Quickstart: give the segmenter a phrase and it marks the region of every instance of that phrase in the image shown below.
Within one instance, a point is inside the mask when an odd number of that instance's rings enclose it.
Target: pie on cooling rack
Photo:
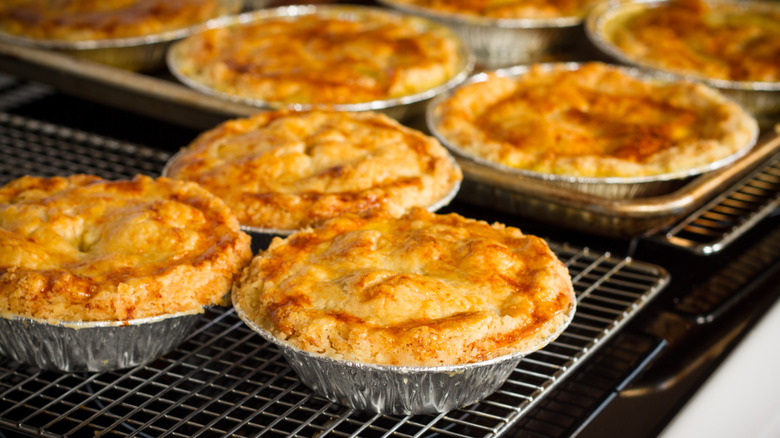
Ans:
[[[188,27],[216,17],[221,13],[220,0],[3,0],[0,4],[0,31],[12,35],[35,39],[66,41],[84,41],[114,39],[145,36]]]
[[[389,0],[388,3],[395,3],[423,8],[437,13],[448,14],[457,14],[498,19],[533,19],[567,17],[580,17],[585,16],[592,6],[596,4],[597,0],[451,0]]]
[[[433,366],[472,363],[516,352],[529,352],[552,340],[569,321],[575,305],[572,283],[568,271],[542,239],[522,233],[519,229],[465,218],[456,214],[438,215],[419,208],[400,218],[393,218],[386,214],[360,218],[352,216],[333,219],[321,227],[296,233],[284,239],[276,238],[265,252],[255,257],[233,290],[233,304],[261,328],[301,349],[335,358],[374,364],[409,366]]]
[[[621,68],[599,63],[580,64],[537,64],[514,74],[487,74],[483,80],[465,84],[437,104],[431,120],[435,133],[444,143],[468,155],[491,163],[535,172],[580,177],[641,177],[693,172],[746,150],[753,145],[757,128],[755,120],[739,106],[706,85],[687,82],[672,82],[636,76]]]
[[[51,321],[120,321],[200,310],[204,306],[220,302],[229,290],[235,278],[251,257],[250,238],[240,230],[236,218],[223,202],[195,184],[140,176],[130,180],[111,181],[88,175],[48,178],[25,176],[0,187],[0,310],[3,316],[19,316]]]
[[[248,118],[230,120],[202,134],[173,158],[166,167],[165,175],[174,178],[195,181],[225,201],[237,215],[242,225],[266,229],[293,230],[317,224],[327,219],[347,213],[365,214],[382,208],[399,217],[413,206],[436,208],[447,202],[459,186],[462,176],[459,168],[447,151],[436,139],[409,128],[382,114],[370,112],[302,111],[281,110],[259,113]]]
[[[330,105],[365,103],[395,99],[424,92],[446,83],[460,72],[464,63],[458,40],[450,31],[443,27],[416,17],[394,14],[378,8],[321,6],[315,12],[296,15],[275,15],[267,11],[259,11],[247,20],[194,35],[175,45],[169,58],[172,70],[202,88],[238,98],[255,100],[273,105],[303,104]]]
[[[676,0],[658,3],[631,13],[615,16],[608,38],[627,56],[639,62],[675,72],[697,75],[709,78],[737,81],[780,82],[780,8],[770,2],[729,2],[725,1],[709,2],[702,0]]]

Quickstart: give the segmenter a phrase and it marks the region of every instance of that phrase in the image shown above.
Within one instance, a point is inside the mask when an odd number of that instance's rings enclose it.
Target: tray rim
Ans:
[[[497,174],[492,169],[463,157],[456,158],[464,174],[464,186],[471,182],[489,184],[511,196],[528,197],[542,199],[554,208],[576,210],[581,215],[589,214],[618,221],[623,225],[640,228],[628,233],[632,235],[650,234],[680,218],[702,205],[714,195],[729,186],[776,153],[780,152],[780,132],[767,132],[762,135],[750,152],[740,158],[731,165],[692,179],[678,189],[666,194],[642,198],[612,199],[586,193],[579,193],[562,187],[547,184],[543,181],[512,175]],[[613,230],[588,228],[592,231],[600,231],[607,234],[619,234],[619,230]]]

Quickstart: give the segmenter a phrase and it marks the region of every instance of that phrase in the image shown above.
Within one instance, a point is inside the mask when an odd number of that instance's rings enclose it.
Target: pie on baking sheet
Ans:
[[[498,165],[540,173],[582,177],[606,178],[611,177],[626,178],[676,174],[693,174],[744,152],[753,145],[758,128],[755,119],[739,106],[715,90],[703,84],[637,76],[620,67],[593,62],[581,64],[536,64],[516,71],[492,72],[459,87],[435,104],[429,121],[434,132],[444,144],[462,153]]]

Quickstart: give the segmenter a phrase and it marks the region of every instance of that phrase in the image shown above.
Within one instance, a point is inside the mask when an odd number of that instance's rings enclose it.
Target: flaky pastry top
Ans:
[[[450,196],[459,185],[462,175],[459,168],[447,151],[436,139],[409,128],[382,114],[370,112],[359,113],[326,111],[297,112],[281,110],[259,113],[247,118],[230,120],[202,134],[183,150],[166,166],[165,174],[173,178],[195,181],[224,200],[236,214],[243,225],[265,229],[294,230],[313,225],[345,213],[365,214],[382,209],[398,217],[414,206],[429,208]]]
[[[455,14],[496,19],[543,19],[567,17],[584,17],[587,13],[597,2],[596,0],[391,0],[391,3],[406,4],[423,8],[439,13],[450,14]]]
[[[465,153],[500,165],[542,173],[582,177],[644,177],[657,175],[697,173],[718,161],[747,150],[755,140],[758,124],[745,110],[713,89],[698,83],[655,80],[634,76],[618,67],[595,62],[578,65],[574,68],[566,64],[537,64],[515,76],[489,73],[484,80],[464,85],[436,106],[433,121],[437,134],[445,143]]]
[[[468,219],[456,214],[438,215],[419,208],[400,219],[383,215],[369,218],[345,217],[331,220],[322,227],[298,232],[284,239],[276,238],[268,249],[255,257],[233,290],[233,304],[260,327],[301,349],[335,358],[375,364],[409,366],[433,366],[472,363],[515,352],[529,352],[539,348],[560,332],[575,306],[573,288],[568,271],[542,239],[524,234],[515,228]]]
[[[677,0],[659,3],[656,7],[642,9],[641,12],[615,18],[608,37],[628,57],[642,63],[675,72],[722,80],[760,82],[780,82],[780,7],[772,7],[772,2],[749,2],[747,7],[743,2],[707,2],[703,0]],[[767,5],[761,8],[748,5]]]
[[[4,0],[0,4],[0,31],[13,35],[35,39],[65,41],[70,42],[127,38],[154,35],[195,25],[216,17],[221,13],[220,0]]]
[[[330,105],[360,104],[399,98],[424,92],[444,84],[461,72],[464,64],[461,48],[454,34],[443,28],[415,17],[392,14],[377,8],[348,9],[343,14],[326,6],[314,13],[294,16],[270,16],[214,29],[191,36],[174,47],[171,58],[176,71],[198,84],[227,95],[266,103],[273,106],[293,104]]]
[[[26,176],[10,182],[0,189],[0,310],[4,316],[19,316],[54,321],[120,321],[201,310],[204,306],[221,302],[240,270],[251,259],[250,238],[240,230],[236,218],[223,202],[194,183],[138,176],[131,180],[111,181],[88,175],[46,178]]]

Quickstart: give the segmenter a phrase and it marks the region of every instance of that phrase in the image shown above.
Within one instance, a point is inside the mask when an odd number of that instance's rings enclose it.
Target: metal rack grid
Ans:
[[[409,436],[501,436],[611,336],[668,283],[668,274],[660,267],[568,245],[550,243],[571,272],[578,298],[578,312],[572,324],[553,344],[523,359],[508,380],[496,393],[475,405],[437,415],[396,417],[363,413],[334,404],[312,393],[297,378],[277,349],[246,327],[229,307],[209,310],[195,332],[176,350],[145,366],[105,373],[65,373],[43,371],[0,359],[0,426],[11,430],[49,437],[78,435],[179,436]],[[0,113],[0,171],[3,182],[23,174],[54,175],[87,172],[110,178],[128,177],[138,173],[157,175],[167,159],[167,153],[13,115]]]
[[[79,173],[90,173],[109,179],[127,178],[139,174],[158,175],[170,155],[165,152],[80,131],[61,126],[0,112],[0,185],[24,175],[52,176]]]
[[[45,437],[90,435],[167,436],[183,437],[202,436],[391,436],[493,437],[503,434],[645,304],[667,281],[666,272],[655,266],[563,245],[554,245],[556,251],[572,272],[579,303],[578,311],[572,324],[557,340],[544,349],[523,359],[507,381],[495,394],[474,405],[443,414],[399,417],[363,413],[334,404],[314,394],[298,380],[276,347],[266,342],[242,323],[230,308],[213,309],[207,313],[198,329],[175,351],[149,364],[126,370],[101,373],[65,373],[38,370],[8,361],[0,362],[0,426]]]
[[[780,154],[775,154],[770,159],[718,196],[661,234],[656,235],[655,239],[702,254],[712,254],[718,252],[735,240],[754,225],[780,207]]]

